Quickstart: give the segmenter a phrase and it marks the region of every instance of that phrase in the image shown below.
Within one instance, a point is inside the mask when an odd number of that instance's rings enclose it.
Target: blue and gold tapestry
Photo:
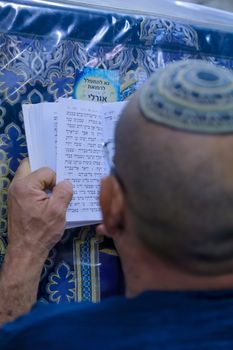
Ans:
[[[196,58],[206,60],[218,65],[233,69],[233,33],[186,24],[166,18],[112,13],[76,7],[50,5],[37,1],[1,1],[0,6],[0,265],[3,261],[7,243],[7,189],[22,159],[27,156],[27,150],[21,105],[25,103],[36,103],[46,101],[54,101],[61,96],[72,97],[76,74],[86,67],[117,71],[120,78],[120,99],[125,101],[154,71],[170,62],[182,59]],[[85,227],[66,231],[62,240],[52,249],[46,262],[41,277],[38,299],[44,302],[63,303],[77,301],[89,301],[96,302],[109,296],[124,293],[124,284],[119,260],[111,241],[95,236],[95,227]]]

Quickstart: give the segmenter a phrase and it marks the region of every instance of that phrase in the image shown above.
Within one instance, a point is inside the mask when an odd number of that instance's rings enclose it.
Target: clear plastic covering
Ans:
[[[22,114],[22,103],[34,103],[56,100],[60,97],[72,97],[77,75],[81,76],[84,68],[93,68],[97,70],[114,71],[118,77],[119,91],[119,100],[124,100],[134,93],[154,71],[172,61],[194,58],[206,60],[233,70],[233,49],[232,14],[178,1],[168,1],[134,0],[133,5],[123,0],[110,0],[78,2],[73,0],[65,1],[0,1],[0,131],[0,259],[3,260],[7,243],[7,190],[21,160],[27,156],[27,149]],[[95,226],[69,230],[65,234],[62,240],[51,252],[45,264],[41,279],[38,298],[46,302],[98,301],[108,296],[123,293],[124,285],[119,260],[115,249],[110,241],[95,237]]]
[[[233,28],[233,15],[232,13],[196,4],[182,0],[155,0],[157,1],[146,0],[142,1],[138,0],[133,1],[133,7],[132,2],[123,0],[89,0],[85,1],[71,0],[61,0],[57,1],[51,0],[49,1],[40,1],[41,3],[63,5],[69,7],[76,6],[93,8],[115,12],[122,12],[132,14],[164,16],[168,16],[175,19],[180,19],[189,23],[195,23],[213,26]]]

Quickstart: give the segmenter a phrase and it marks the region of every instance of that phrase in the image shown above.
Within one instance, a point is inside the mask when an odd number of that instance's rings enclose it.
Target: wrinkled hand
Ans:
[[[73,189],[70,183],[65,181],[56,185],[56,179],[55,174],[50,168],[42,168],[30,174],[30,169],[28,160],[24,160],[21,164],[9,189],[8,196],[8,224],[9,246],[25,251],[26,250],[38,255],[47,256],[49,251],[61,238],[64,231],[66,212],[68,205],[72,198]],[[49,195],[43,190],[50,189],[52,193]]]

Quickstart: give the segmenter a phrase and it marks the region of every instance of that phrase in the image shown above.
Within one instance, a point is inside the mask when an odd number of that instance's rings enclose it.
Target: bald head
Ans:
[[[126,189],[126,199],[134,227],[135,232],[144,244],[156,254],[160,255],[198,273],[204,273],[219,274],[228,272],[233,266],[233,133],[199,133],[188,130],[181,130],[160,122],[151,118],[145,118],[145,109],[141,108],[140,101],[142,90],[131,99],[118,124],[116,135],[116,167]]]

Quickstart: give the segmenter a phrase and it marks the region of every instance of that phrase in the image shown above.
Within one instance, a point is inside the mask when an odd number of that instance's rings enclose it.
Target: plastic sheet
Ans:
[[[184,0],[157,0],[152,2],[151,0],[136,0],[132,3],[124,0],[89,0],[85,1],[71,0],[50,0],[48,1],[41,1],[42,3],[62,5],[65,5],[69,7],[78,6],[87,8],[87,7],[111,11],[112,13],[117,12],[122,12],[126,13],[152,16],[152,15],[169,17],[175,19],[182,19],[183,22],[203,24],[203,25],[213,27],[213,25],[220,28],[227,27],[232,31],[233,23],[233,14],[229,12],[219,10],[205,6],[187,2]]]
[[[3,261],[7,243],[7,189],[21,160],[27,156],[27,151],[21,106],[22,103],[35,103],[45,101],[53,101],[62,96],[72,97],[76,74],[86,67],[117,71],[119,76],[120,92],[120,99],[125,100],[142,85],[145,80],[157,69],[164,66],[169,62],[182,59],[195,58],[203,59],[233,69],[233,50],[232,15],[221,11],[201,9],[198,5],[193,13],[194,7],[185,7],[178,1],[157,1],[157,8],[144,0],[142,9],[141,1],[134,1],[135,11],[131,11],[127,5],[120,7],[121,1],[108,1],[108,6],[104,7],[90,1],[85,4],[74,1],[31,1],[0,1],[0,118],[0,257]],[[118,257],[111,242],[95,236],[95,227],[68,230],[61,241],[50,253],[42,274],[38,298],[45,302],[98,301],[110,295],[123,293],[124,285]]]

